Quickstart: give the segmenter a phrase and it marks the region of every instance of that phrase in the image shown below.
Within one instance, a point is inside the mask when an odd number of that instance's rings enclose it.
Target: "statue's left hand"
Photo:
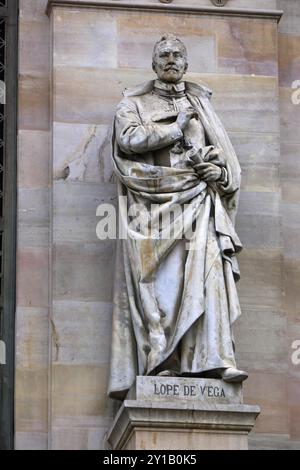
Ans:
[[[194,168],[197,172],[201,179],[205,181],[206,182],[212,182],[216,181],[220,179],[222,175],[222,171],[220,167],[212,163],[200,163],[194,166]]]

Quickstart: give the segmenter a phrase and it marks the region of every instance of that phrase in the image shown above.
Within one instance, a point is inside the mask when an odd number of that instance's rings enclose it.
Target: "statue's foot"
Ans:
[[[177,375],[176,373],[171,370],[165,370],[160,372],[156,375],[158,376],[169,377],[176,377]]]
[[[248,376],[247,372],[239,370],[235,368],[226,368],[222,373],[222,378],[225,382],[234,383],[240,383],[242,382],[248,378]]]

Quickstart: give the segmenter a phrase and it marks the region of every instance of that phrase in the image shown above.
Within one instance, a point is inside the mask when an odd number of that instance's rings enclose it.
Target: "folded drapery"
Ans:
[[[128,235],[118,242],[118,246],[114,300],[112,348],[109,393],[112,397],[122,398],[133,383],[137,374],[155,374],[176,354],[176,359],[170,367],[179,375],[197,375],[230,367],[235,367],[232,330],[232,325],[240,314],[240,309],[235,283],[239,276],[236,254],[241,250],[242,246],[234,227],[240,181],[240,167],[225,130],[215,114],[209,101],[210,93],[206,88],[186,83],[187,96],[191,104],[197,112],[205,130],[209,145],[193,150],[190,154],[191,166],[187,168],[156,166],[151,157],[143,159],[131,152],[126,154],[122,149],[118,136],[122,134],[125,140],[132,124],[143,126],[143,133],[147,132],[147,127],[141,120],[151,83],[130,92],[119,106],[113,134],[113,159],[118,181],[120,201],[119,208],[123,234]],[[201,180],[197,172],[197,165],[204,161],[212,161],[226,171],[225,177],[220,183],[208,184]]]

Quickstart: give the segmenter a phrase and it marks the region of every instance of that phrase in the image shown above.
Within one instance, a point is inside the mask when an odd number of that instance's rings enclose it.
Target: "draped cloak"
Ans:
[[[155,155],[158,148],[151,136],[158,133],[163,142],[164,121],[158,122],[157,111],[152,105],[154,80],[124,92],[124,98],[117,108],[112,141],[112,152],[114,167],[118,180],[120,236],[118,243],[115,276],[109,392],[110,397],[123,399],[138,375],[154,375],[176,353],[179,364],[176,374],[197,376],[235,366],[232,326],[241,313],[235,283],[240,278],[236,254],[243,248],[234,227],[240,189],[240,166],[235,152],[224,128],[210,103],[211,91],[203,85],[185,82],[186,97],[196,112],[205,132],[206,145],[220,149],[227,175],[226,182],[206,184],[191,165],[184,167],[160,166],[155,164]],[[157,220],[179,207],[183,210],[175,212],[170,220],[170,236],[165,236],[159,228],[155,236],[147,231],[149,227],[157,227]],[[147,148],[125,147],[129,135],[147,130]],[[130,207],[134,204],[143,208],[138,224],[131,224]],[[172,145],[171,139],[176,139],[176,128],[166,120],[169,134],[166,144]],[[189,157],[198,156],[200,160],[202,149],[196,143],[189,151]],[[155,210],[150,209],[154,203]]]

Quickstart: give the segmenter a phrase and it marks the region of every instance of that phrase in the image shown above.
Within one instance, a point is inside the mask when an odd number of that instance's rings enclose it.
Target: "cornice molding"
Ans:
[[[189,6],[160,3],[155,4],[142,1],[134,4],[126,1],[106,1],[62,0],[48,0],[46,12],[49,16],[54,7],[66,7],[102,9],[113,9],[139,11],[166,12],[192,14],[204,14],[222,16],[229,16],[255,18],[261,18],[275,20],[279,22],[283,12],[282,10],[258,9],[251,9],[219,7]]]

